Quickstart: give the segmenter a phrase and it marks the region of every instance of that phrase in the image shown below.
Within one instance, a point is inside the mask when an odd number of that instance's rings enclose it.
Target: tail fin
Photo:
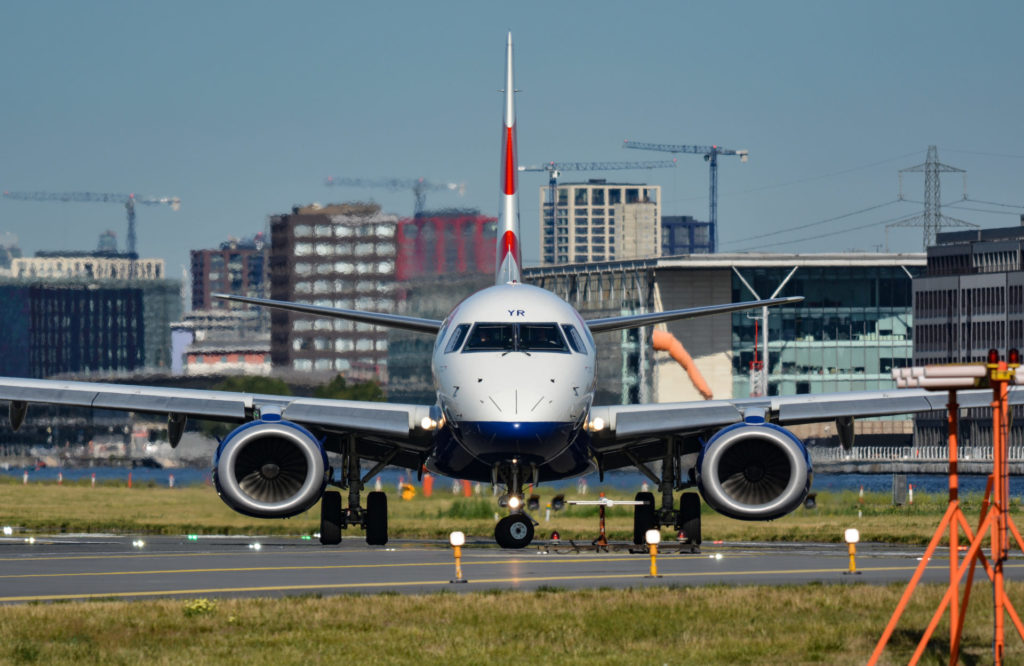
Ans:
[[[516,135],[516,123],[514,103],[513,60],[513,48],[511,32],[509,31],[506,50],[506,69],[504,93],[504,114],[501,188],[502,196],[498,228],[496,285],[520,281],[522,264],[520,242],[518,199],[518,173]]]

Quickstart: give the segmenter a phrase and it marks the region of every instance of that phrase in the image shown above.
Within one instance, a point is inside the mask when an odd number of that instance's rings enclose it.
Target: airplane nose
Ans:
[[[516,388],[492,393],[488,396],[493,406],[502,417],[528,417],[542,415],[545,406],[551,403],[551,398],[536,390]]]

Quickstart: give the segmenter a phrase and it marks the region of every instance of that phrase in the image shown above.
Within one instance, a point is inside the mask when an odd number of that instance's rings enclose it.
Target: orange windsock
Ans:
[[[675,338],[672,334],[665,331],[654,329],[653,334],[653,348],[658,351],[667,351],[670,355],[684,370],[690,378],[694,386],[706,401],[713,398],[713,393],[691,357],[679,340]]]

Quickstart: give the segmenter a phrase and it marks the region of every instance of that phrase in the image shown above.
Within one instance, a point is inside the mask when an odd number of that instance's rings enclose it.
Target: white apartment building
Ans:
[[[659,257],[661,252],[660,203],[661,187],[642,184],[609,183],[602,179],[593,179],[583,183],[560,184],[557,188],[554,207],[548,199],[549,187],[540,188],[540,208],[542,220],[541,254],[544,265]]]

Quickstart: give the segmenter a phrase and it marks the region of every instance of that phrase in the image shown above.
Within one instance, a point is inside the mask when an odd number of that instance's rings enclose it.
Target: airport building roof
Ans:
[[[611,272],[655,268],[665,268],[697,269],[742,267],[845,266],[925,266],[928,256],[924,253],[837,253],[788,254],[778,253],[731,253],[699,254],[641,259],[528,267],[525,272],[529,276],[561,275],[579,273]]]

